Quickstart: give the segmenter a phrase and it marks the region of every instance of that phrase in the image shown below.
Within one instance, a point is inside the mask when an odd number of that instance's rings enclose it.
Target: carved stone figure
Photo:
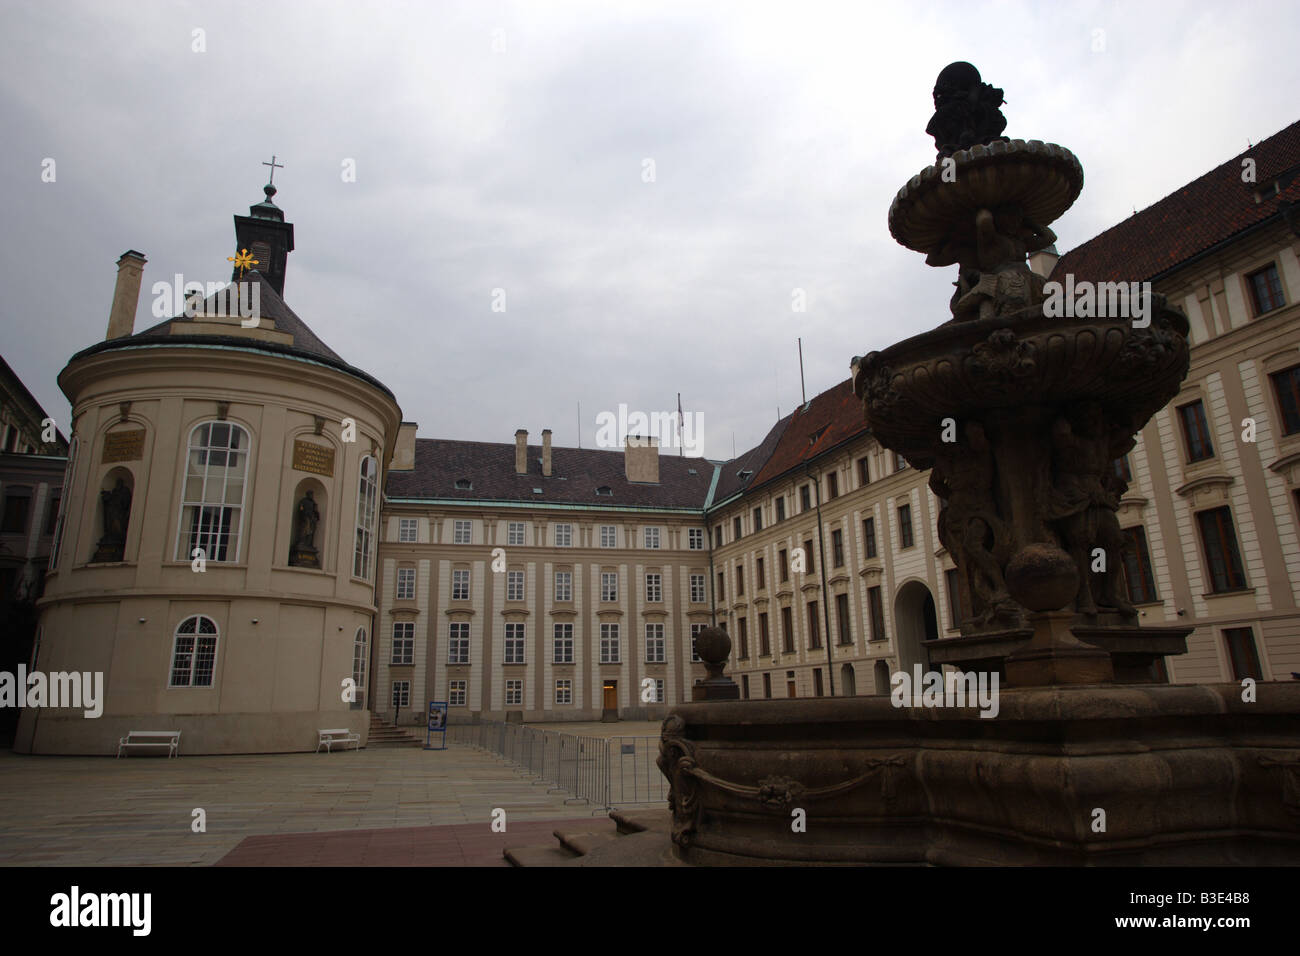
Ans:
[[[320,514],[311,490],[307,490],[297,505],[295,514],[294,541],[289,560],[290,566],[320,568],[318,552],[314,544]]]
[[[972,146],[1006,140],[1002,133],[1008,123],[999,108],[1005,102],[1002,90],[982,81],[978,69],[968,62],[958,61],[947,66],[940,72],[932,93],[935,111],[925,131],[934,137],[938,153],[936,161]]]
[[[118,478],[113,489],[101,491],[104,534],[99,541],[92,560],[96,562],[118,562],[124,559],[125,543],[132,502],[132,491],[125,483],[124,479]]]
[[[24,565],[17,582],[14,597],[17,604],[28,604],[33,602],[39,597],[40,583],[40,573],[35,561],[28,560]]]

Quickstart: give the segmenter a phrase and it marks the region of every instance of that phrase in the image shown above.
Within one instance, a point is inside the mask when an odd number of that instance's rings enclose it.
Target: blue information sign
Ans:
[[[444,701],[429,701],[428,706],[428,717],[426,741],[425,749],[446,749],[445,741],[448,703]],[[431,746],[432,733],[441,733],[441,746],[437,747]]]

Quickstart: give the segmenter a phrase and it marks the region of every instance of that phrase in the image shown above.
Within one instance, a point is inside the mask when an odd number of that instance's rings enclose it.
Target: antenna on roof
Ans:
[[[800,373],[801,381],[801,395],[803,404],[807,405],[804,377],[804,372],[802,356],[802,351],[801,336],[798,340]]]
[[[684,457],[684,442],[682,437],[684,432],[684,417],[682,409],[681,396],[681,392],[677,393],[678,405],[678,435],[679,457]]]
[[[577,403],[577,414],[578,436],[578,448],[582,449],[581,440],[581,415],[580,400]]]
[[[733,461],[736,457],[735,440],[734,430],[732,431]]]

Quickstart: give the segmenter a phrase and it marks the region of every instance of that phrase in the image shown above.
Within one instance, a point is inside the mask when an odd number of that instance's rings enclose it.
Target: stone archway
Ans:
[[[919,663],[926,672],[930,669],[928,652],[922,645],[922,641],[939,639],[939,632],[934,599],[928,587],[920,580],[911,580],[904,584],[897,593],[894,605],[894,628],[897,639],[900,669],[910,673],[914,665]]]
[[[857,695],[855,670],[852,664],[845,662],[841,668],[840,683],[842,690],[842,695],[851,697]]]

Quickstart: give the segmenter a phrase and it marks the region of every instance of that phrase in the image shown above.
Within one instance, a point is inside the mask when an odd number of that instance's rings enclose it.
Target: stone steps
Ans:
[[[370,716],[370,729],[366,748],[374,748],[378,749],[404,747],[423,747],[425,742],[406,731],[386,723],[372,712]]]
[[[675,861],[666,858],[671,820],[668,809],[610,811],[608,821],[595,822],[575,821],[570,825],[556,829],[553,834],[558,844],[535,845],[506,848],[503,852],[505,859],[515,867],[548,866],[673,865]]]

